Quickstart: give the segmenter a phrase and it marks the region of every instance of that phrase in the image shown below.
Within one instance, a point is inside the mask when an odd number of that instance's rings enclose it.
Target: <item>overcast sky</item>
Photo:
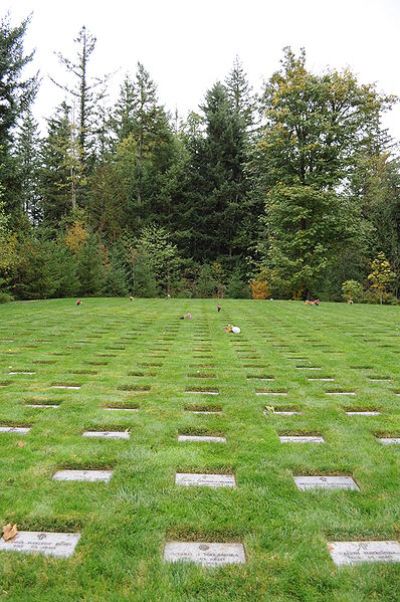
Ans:
[[[218,79],[224,79],[231,67],[235,56],[239,55],[255,90],[278,68],[283,46],[290,45],[297,51],[301,46],[306,47],[309,69],[320,72],[329,67],[350,67],[363,82],[376,82],[379,90],[400,95],[400,0],[140,0],[0,0],[0,16],[9,10],[14,25],[29,14],[33,13],[26,44],[27,49],[36,48],[35,68],[40,70],[42,82],[35,108],[36,116],[40,119],[52,113],[54,108],[62,99],[61,92],[48,80],[48,74],[62,81],[63,72],[53,52],[60,51],[71,58],[74,53],[73,39],[84,24],[98,39],[92,63],[94,75],[116,71],[110,89],[113,100],[125,73],[134,73],[137,61],[141,61],[157,84],[160,99],[170,111],[178,108],[182,116],[190,109],[196,109],[206,90]],[[394,109],[386,121],[393,135],[400,139],[400,105]]]

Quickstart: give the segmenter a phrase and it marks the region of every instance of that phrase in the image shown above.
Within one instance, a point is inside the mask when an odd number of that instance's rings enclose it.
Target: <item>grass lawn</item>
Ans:
[[[223,301],[220,314],[213,300],[157,300],[85,299],[79,308],[72,299],[0,305],[0,426],[32,427],[28,434],[0,432],[0,516],[3,524],[16,522],[20,531],[50,531],[82,534],[74,553],[68,560],[6,551],[0,553],[0,599],[22,602],[223,601],[332,601],[400,601],[400,564],[374,563],[337,567],[329,554],[327,542],[365,540],[400,540],[400,445],[382,445],[377,436],[400,437],[399,308],[335,304],[308,307],[299,302]],[[242,542],[247,563],[208,569],[191,563],[167,563],[162,559],[166,542]],[[360,490],[298,490],[293,476],[351,475]],[[234,475],[237,487],[177,486],[174,475],[190,472]],[[66,469],[112,469],[112,479],[107,482],[70,482],[53,480],[54,473]],[[324,443],[280,443],[279,435],[322,435]],[[82,436],[84,431],[129,431],[129,439],[104,439]],[[207,435],[227,438],[225,442],[178,441],[178,435]],[[222,328],[227,322],[241,327],[241,335],[225,334]],[[380,412],[369,416],[345,414],[357,410]],[[193,320],[178,320],[185,311],[192,311]],[[122,407],[136,411],[112,411],[105,406]],[[59,407],[29,407],[36,404],[47,404]],[[275,413],[295,410],[295,415]],[[81,387],[66,390],[55,386]]]

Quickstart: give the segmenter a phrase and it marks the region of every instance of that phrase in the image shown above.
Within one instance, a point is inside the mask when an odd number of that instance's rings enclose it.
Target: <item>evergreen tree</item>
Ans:
[[[157,281],[154,272],[147,255],[140,253],[136,255],[133,268],[133,280],[132,291],[133,295],[140,297],[156,297],[158,293]]]
[[[70,121],[70,108],[66,103],[62,103],[52,118],[48,122],[48,134],[42,143],[41,154],[40,184],[41,206],[45,223],[57,227],[62,219],[63,219],[77,208],[77,190],[81,176],[81,165],[77,146],[76,133]]]
[[[80,294],[82,295],[95,296],[100,294],[103,288],[104,284],[105,275],[102,256],[98,240],[94,235],[90,235],[83,246],[78,256],[78,276],[80,284]]]
[[[118,245],[116,245],[109,251],[109,262],[106,271],[104,289],[104,293],[111,296],[126,296],[128,293],[127,270],[126,270],[122,246]]]
[[[14,130],[21,113],[28,108],[34,97],[37,89],[37,76],[29,77],[23,77],[24,68],[32,61],[34,53],[24,54],[24,40],[29,22],[29,18],[25,19],[18,25],[13,27],[10,21],[10,16],[5,16],[0,22],[0,187],[3,191],[3,198],[7,210],[16,213],[20,210],[19,198],[20,188],[15,157],[12,156],[12,147],[14,139]]]
[[[42,214],[40,203],[39,181],[40,165],[40,140],[38,132],[38,125],[29,109],[25,115],[16,137],[16,144],[15,153],[20,184],[20,196],[21,208],[29,218],[32,224],[38,225],[41,220]]]
[[[82,176],[79,182],[80,201],[82,204],[84,196],[85,177],[93,164],[95,152],[95,138],[101,102],[105,96],[105,87],[106,77],[93,77],[90,73],[90,64],[96,45],[96,38],[83,25],[74,41],[77,47],[76,57],[72,60],[59,53],[57,55],[60,62],[65,68],[68,74],[72,76],[75,83],[71,85],[61,84],[52,78],[53,83],[67,92],[71,100],[72,107],[77,110],[77,150]]]
[[[135,116],[135,110],[137,103],[135,85],[127,74],[120,87],[120,92],[119,97],[112,112],[109,122],[110,128],[112,133],[118,142],[120,142],[134,132]]]
[[[245,151],[247,134],[244,122],[231,104],[226,87],[218,82],[207,92],[205,102],[202,107],[203,115],[203,128],[192,128],[188,143],[191,171],[188,183],[186,227],[192,227],[193,236],[189,252],[197,260],[205,259],[212,260],[225,256],[226,261],[233,263],[247,250],[243,227],[248,215],[248,208],[246,204],[246,184],[243,171],[245,159]]]
[[[228,96],[234,111],[241,119],[246,130],[250,131],[253,129],[255,121],[255,114],[256,98],[253,96],[252,89],[248,81],[247,76],[239,59],[237,56],[234,61],[232,69],[225,81]]]

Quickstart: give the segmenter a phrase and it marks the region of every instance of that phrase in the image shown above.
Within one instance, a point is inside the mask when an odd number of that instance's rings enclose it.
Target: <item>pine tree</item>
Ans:
[[[255,109],[256,99],[254,96],[246,74],[239,57],[236,57],[234,61],[232,69],[225,81],[228,96],[231,102],[233,109],[238,116],[242,119],[244,126],[247,131],[251,131],[253,129],[255,121]]]
[[[84,194],[83,188],[85,183],[84,177],[88,172],[94,161],[95,145],[95,135],[99,113],[100,104],[106,94],[105,89],[106,77],[99,78],[90,75],[90,62],[96,46],[96,38],[83,25],[74,41],[77,47],[76,58],[70,59],[57,52],[60,62],[75,81],[74,85],[61,84],[52,78],[53,83],[68,93],[73,109],[77,111],[77,128],[78,154],[82,173],[81,194]]]
[[[130,77],[126,75],[120,87],[120,94],[110,117],[109,122],[110,128],[117,141],[120,142],[134,132],[136,99],[135,83],[131,81]]]
[[[198,127],[194,121],[188,139],[191,173],[188,181],[186,227],[193,226],[190,253],[195,259],[212,261],[223,256],[228,263],[234,264],[246,249],[242,228],[248,216],[245,200],[246,186],[243,170],[245,159],[246,133],[244,123],[232,105],[226,87],[220,83],[216,83],[207,93],[204,103],[201,108],[203,113],[202,127]]]
[[[0,22],[0,187],[3,191],[7,210],[15,212],[20,211],[19,197],[20,189],[15,158],[12,154],[12,146],[14,139],[14,130],[20,113],[28,108],[34,97],[37,89],[37,76],[23,78],[23,69],[32,61],[34,53],[24,54],[24,40],[29,22],[29,18],[25,19],[17,26],[12,27],[9,16],[5,16]]]
[[[16,138],[15,153],[21,190],[20,195],[21,208],[29,218],[32,224],[36,225],[40,222],[42,215],[40,204],[39,182],[40,164],[40,140],[38,132],[38,125],[33,117],[32,113],[29,109],[25,114]]]
[[[80,283],[80,294],[92,296],[99,295],[103,289],[105,276],[102,256],[98,240],[94,235],[90,235],[81,250],[78,257],[78,275]]]
[[[70,108],[66,103],[62,103],[52,118],[48,122],[48,133],[42,143],[41,154],[40,185],[41,207],[45,223],[57,227],[61,220],[77,208],[77,191],[82,174],[76,135],[76,131],[70,121]]]

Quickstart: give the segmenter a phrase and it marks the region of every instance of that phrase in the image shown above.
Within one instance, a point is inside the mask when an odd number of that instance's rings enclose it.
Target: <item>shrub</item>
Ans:
[[[3,304],[8,303],[13,301],[13,299],[12,295],[4,291],[0,291],[0,304]]]
[[[344,300],[348,302],[362,302],[364,298],[364,291],[362,285],[358,281],[354,280],[348,280],[342,283],[342,295]]]
[[[257,276],[252,280],[250,281],[250,285],[251,295],[253,299],[266,299],[270,296],[270,292],[266,277],[266,272],[262,269]]]
[[[239,270],[234,270],[229,278],[227,286],[226,295],[229,298],[236,298],[240,299],[245,298],[249,298],[250,294],[249,285],[242,279],[241,274]]]

